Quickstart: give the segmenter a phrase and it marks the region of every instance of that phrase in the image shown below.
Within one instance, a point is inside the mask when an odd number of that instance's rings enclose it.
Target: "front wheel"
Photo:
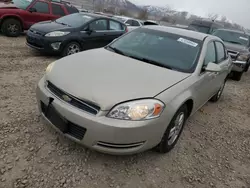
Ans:
[[[171,121],[164,134],[160,143],[156,146],[156,150],[161,153],[166,153],[173,149],[177,142],[181,134],[184,127],[184,125],[186,121],[188,112],[187,107],[186,105],[183,105],[176,113]]]
[[[2,28],[1,28],[3,32],[6,36],[12,37],[16,37],[20,35],[22,31],[22,27],[20,21],[16,20],[18,19],[9,18],[11,19],[7,19],[3,21]]]
[[[62,53],[63,58],[65,56],[71,55],[77,53],[81,51],[81,47],[80,47],[79,43],[75,42],[70,42],[70,43],[66,45]]]
[[[248,72],[250,65],[250,60],[249,60],[246,65],[245,69],[243,70],[246,72]]]
[[[225,80],[224,82],[221,86],[219,90],[210,100],[210,101],[215,102],[216,102],[220,99],[224,89],[226,82]]]

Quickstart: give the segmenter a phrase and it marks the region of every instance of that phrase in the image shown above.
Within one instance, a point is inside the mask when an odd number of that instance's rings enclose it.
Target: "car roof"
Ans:
[[[149,25],[151,26],[143,26],[143,28],[147,28],[152,30],[156,30],[159,31],[171,33],[187,37],[199,40],[203,41],[201,40],[203,40],[207,37],[209,36],[213,38],[217,38],[216,39],[219,37],[215,37],[211,35],[203,33],[190,30],[187,30],[182,28],[167,26],[153,25]]]
[[[226,31],[233,32],[241,34],[249,35],[250,37],[250,34],[242,31],[230,29],[218,29],[216,30]]]

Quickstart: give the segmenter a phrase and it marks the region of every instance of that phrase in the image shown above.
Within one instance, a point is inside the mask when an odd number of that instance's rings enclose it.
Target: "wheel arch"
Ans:
[[[24,25],[23,21],[19,16],[15,15],[6,15],[1,18],[0,27],[2,27],[2,23],[3,24],[5,20],[10,19],[14,19],[18,20],[21,24],[22,32],[24,28]]]

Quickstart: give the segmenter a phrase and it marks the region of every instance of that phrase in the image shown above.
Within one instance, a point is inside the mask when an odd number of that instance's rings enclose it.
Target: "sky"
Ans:
[[[165,6],[167,5],[176,10],[187,11],[193,14],[200,16],[207,16],[209,13],[223,15],[227,17],[230,20],[250,29],[250,0],[129,0],[132,2],[139,5],[148,5]]]

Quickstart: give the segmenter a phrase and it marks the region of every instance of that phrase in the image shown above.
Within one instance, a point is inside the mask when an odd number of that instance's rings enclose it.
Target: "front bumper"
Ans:
[[[66,43],[65,40],[65,38],[59,37],[45,37],[45,36],[40,34],[36,34],[30,31],[28,31],[26,35],[26,45],[36,50],[47,53],[60,54],[62,51]],[[54,43],[60,43],[59,48],[57,49],[55,49],[50,45]]]
[[[246,62],[245,61],[241,61],[235,60],[237,61],[233,61],[233,65],[232,70],[234,72],[243,72],[245,70]]]
[[[171,119],[169,117],[169,122],[164,118],[164,124],[160,118],[152,120],[142,121],[127,121],[108,118],[105,116],[107,112],[105,111],[101,111],[96,115],[89,114],[67,103],[56,97],[49,91],[44,82],[44,78],[42,78],[39,83],[36,92],[39,109],[44,119],[55,129],[67,137],[87,147],[104,153],[121,155],[132,154],[144,151],[152,148],[157,145],[160,141],[167,126]],[[79,132],[68,132],[62,133],[58,127],[58,125],[52,124],[51,120],[45,116],[45,114],[42,109],[43,103],[46,107],[48,105],[50,96],[53,100],[52,105],[56,111],[68,121],[74,125],[72,129]],[[80,132],[82,134],[82,138],[79,137]]]

